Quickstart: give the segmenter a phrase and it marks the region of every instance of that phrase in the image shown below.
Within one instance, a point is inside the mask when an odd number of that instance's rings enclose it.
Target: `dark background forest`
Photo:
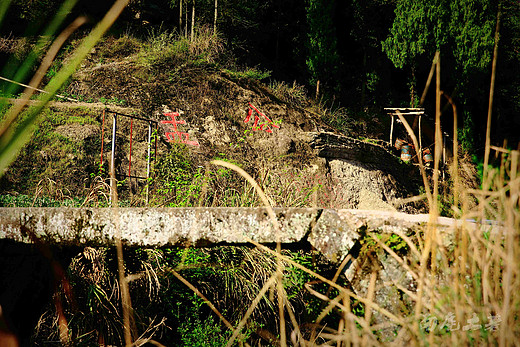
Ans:
[[[270,72],[270,79],[305,85],[309,94],[314,96],[319,81],[319,97],[326,102],[358,111],[369,110],[382,113],[382,107],[401,107],[418,106],[435,52],[439,50],[441,54],[442,90],[453,98],[459,110],[459,135],[466,150],[482,156],[484,146],[495,33],[499,31],[496,84],[491,133],[493,143],[501,145],[507,140],[507,146],[516,150],[520,137],[520,3],[515,0],[466,0],[446,1],[388,0],[344,1],[326,0],[288,1],[226,0],[132,0],[111,31],[115,34],[147,35],[151,30],[172,31],[189,34],[193,14],[196,26],[214,27],[223,38],[232,57],[238,63]],[[0,28],[1,37],[35,37],[60,5],[59,0],[14,0]],[[92,27],[112,4],[106,1],[85,0],[78,2],[70,16],[70,20],[79,15],[87,15]],[[430,92],[424,105],[427,113],[434,114],[434,93]],[[444,107],[444,129],[451,129],[451,108]]]

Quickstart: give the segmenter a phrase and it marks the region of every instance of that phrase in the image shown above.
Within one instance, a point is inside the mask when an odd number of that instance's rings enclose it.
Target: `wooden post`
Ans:
[[[418,123],[419,139],[419,155],[422,155],[422,138],[421,125],[421,121],[422,115],[419,115]]]
[[[442,136],[443,141],[442,144],[443,148],[442,146],[442,176],[443,180],[445,179],[445,175],[446,157],[446,137],[444,133]]]
[[[390,146],[394,145],[392,144],[393,136],[394,120],[394,116],[393,114],[391,115],[392,119],[391,123],[390,138]]]
[[[132,145],[133,125],[133,118],[131,118],[130,127],[130,134],[129,153],[129,161],[128,176],[128,180],[130,197],[132,197],[132,190],[131,181],[132,181],[131,177],[131,173],[132,153]]]
[[[105,119],[105,109],[103,109],[102,120],[101,140],[101,149],[100,162],[100,166],[98,172],[100,171],[103,165],[103,156],[104,138]]]
[[[112,133],[111,154],[111,172],[115,172],[115,150],[116,142],[117,120],[117,114],[113,113],[113,124]],[[111,187],[111,191],[113,191],[118,188],[115,181],[115,177],[111,177],[110,185]],[[110,194],[110,202],[112,202],[112,194]]]
[[[146,205],[150,204],[149,203],[149,182],[150,172],[151,148],[151,144],[152,126],[150,121],[148,124],[148,147],[147,166],[147,172],[146,176],[147,180],[146,185]]]

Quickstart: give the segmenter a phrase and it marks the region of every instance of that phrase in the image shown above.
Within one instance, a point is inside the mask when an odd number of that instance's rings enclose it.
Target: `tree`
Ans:
[[[396,16],[388,38],[382,42],[382,49],[397,68],[408,67],[411,72],[410,80],[412,105],[416,102],[415,71],[418,65],[428,66],[436,50],[441,52],[443,64],[443,76],[450,76],[443,81],[443,90],[450,86],[457,94],[458,103],[462,110],[464,125],[461,139],[468,149],[472,149],[472,143],[478,134],[474,133],[474,124],[485,124],[484,120],[477,118],[485,113],[481,111],[487,109],[486,92],[486,86],[489,87],[489,74],[493,51],[498,2],[486,0],[455,0],[451,1],[435,0],[398,0],[395,11]]]
[[[191,11],[190,34],[190,40],[193,40],[195,19],[195,8],[197,4],[197,14],[202,22],[208,23],[210,17],[209,13],[211,7],[213,19],[212,19],[214,35],[216,34],[217,26],[218,4],[218,0],[191,0]],[[185,37],[188,37],[188,0],[170,0],[170,7],[178,6],[179,21],[179,31],[184,34]],[[184,21],[183,20],[183,15],[185,16]]]
[[[382,44],[382,49],[398,68],[409,66],[413,71],[419,59],[424,58],[430,60],[436,50],[442,51],[443,57],[447,55],[454,59],[457,78],[463,78],[472,72],[485,70],[491,61],[494,41],[494,34],[496,14],[496,4],[487,0],[456,0],[452,1],[434,0],[398,0],[395,12],[396,16],[390,31],[390,35]]]
[[[306,62],[311,78],[310,82],[314,85],[319,85],[320,81],[328,87],[337,87],[337,82],[333,82],[334,78],[338,71],[339,59],[337,48],[337,42],[335,30],[333,23],[333,16],[335,4],[335,0],[309,0],[307,8],[307,21],[309,26],[308,39],[308,57]]]
[[[217,30],[217,25],[218,7],[218,0],[215,0],[214,3],[214,18],[213,29],[215,35]]]
[[[496,81],[497,89],[496,93],[497,99],[496,105],[497,111],[496,133],[492,134],[497,138],[499,144],[503,144],[504,139],[508,140],[508,146],[514,149],[519,148],[520,140],[520,3],[516,0],[505,0],[501,2],[502,12],[502,16],[498,57],[499,56]]]
[[[388,14],[394,10],[394,5],[386,0],[353,0],[347,10],[351,18],[345,18],[341,19],[342,27],[337,30],[345,36],[343,40],[342,47],[338,46],[342,55],[342,62],[349,65],[349,73],[343,80],[350,78],[356,92],[360,93],[360,98],[355,99],[362,107],[382,101],[381,98],[386,98],[391,87],[391,64],[381,50],[381,41],[386,38],[388,29],[392,24],[393,19]],[[338,41],[341,45],[341,35],[338,35]]]

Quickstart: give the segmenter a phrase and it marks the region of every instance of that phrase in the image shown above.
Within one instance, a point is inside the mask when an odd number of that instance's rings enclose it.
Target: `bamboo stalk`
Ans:
[[[483,182],[485,182],[488,174],[488,169],[491,140],[490,138],[491,132],[492,109],[493,105],[495,82],[496,70],[496,66],[498,50],[499,33],[500,27],[501,10],[499,5],[497,16],[494,47],[493,56],[491,77],[489,97],[488,112],[487,118],[486,139],[485,148],[484,163]],[[483,187],[483,189],[487,189],[489,187]]]

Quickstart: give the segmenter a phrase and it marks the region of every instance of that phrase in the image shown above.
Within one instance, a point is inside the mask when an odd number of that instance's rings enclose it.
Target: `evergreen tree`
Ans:
[[[335,5],[335,0],[309,0],[307,8],[307,21],[309,26],[308,39],[308,54],[306,62],[311,77],[309,82],[315,86],[319,81],[326,86],[330,88],[338,87],[338,81],[333,81],[338,72],[339,58],[337,51],[337,43],[335,29],[333,23],[333,16]]]
[[[418,65],[428,66],[436,50],[441,51],[443,76],[450,76],[443,81],[443,90],[450,86],[455,91],[464,118],[464,129],[461,134],[463,142],[470,150],[476,135],[473,124],[482,124],[481,116],[487,108],[487,102],[483,95],[488,95],[490,63],[492,59],[497,13],[497,2],[487,0],[398,0],[395,11],[396,16],[388,38],[382,42],[382,48],[397,68],[409,68],[411,72],[411,85],[412,103],[416,102],[415,71]],[[477,140],[477,146],[483,141]]]

